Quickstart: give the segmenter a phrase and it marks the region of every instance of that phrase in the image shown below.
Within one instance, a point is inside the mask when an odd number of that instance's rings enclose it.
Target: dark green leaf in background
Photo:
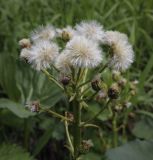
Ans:
[[[153,160],[153,140],[148,141],[144,141],[136,140],[137,141],[133,141],[126,144],[122,146],[118,147],[114,149],[108,150],[106,153],[107,158],[108,156],[108,160]]]
[[[18,103],[16,103],[8,99],[0,99],[0,108],[5,108],[9,110],[15,114],[17,116],[21,118],[28,118],[30,116],[34,116],[35,114],[31,112],[26,110],[24,106],[23,106]]]

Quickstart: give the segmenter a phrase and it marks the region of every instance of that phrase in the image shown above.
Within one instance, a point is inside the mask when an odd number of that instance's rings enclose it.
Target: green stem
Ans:
[[[68,141],[69,146],[72,156],[74,156],[74,148],[69,134],[68,128],[68,124],[66,120],[65,121],[65,126],[66,134]]]
[[[78,88],[79,88],[89,83],[90,81],[91,83],[91,79],[88,80],[79,85]]]
[[[49,113],[54,116],[63,120],[70,121],[69,119],[64,116],[57,113],[49,109],[45,109],[41,107],[40,108],[41,110],[45,112]]]
[[[92,81],[93,77],[85,81],[81,84],[77,87],[79,88],[83,86],[86,85]],[[101,69],[100,68],[96,74],[101,73],[108,67],[108,63],[106,63]],[[95,74],[94,73],[94,75],[95,75]]]
[[[60,72],[60,70],[59,70],[55,67],[56,66],[52,64],[52,67],[58,72]]]
[[[74,160],[78,160],[77,159],[79,155],[81,142],[81,130],[80,126],[81,120],[81,107],[79,103],[79,101],[78,103],[75,99],[73,102],[73,111],[74,117],[73,132],[73,136],[74,140],[73,138],[74,153]]]
[[[103,67],[99,69],[98,73],[102,73],[108,66],[108,63],[106,63]]]
[[[117,125],[117,115],[115,112],[112,124],[113,126],[113,144],[114,148],[118,146],[118,135],[117,130],[118,132]]]
[[[64,90],[63,86],[59,83],[58,82],[47,70],[42,70],[43,72],[49,79],[50,80],[56,84],[57,86],[63,90]]]

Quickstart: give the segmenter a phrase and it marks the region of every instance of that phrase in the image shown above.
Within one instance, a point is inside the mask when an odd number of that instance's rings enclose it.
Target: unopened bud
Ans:
[[[29,39],[24,39],[26,38],[22,39],[19,41],[19,45],[23,48],[30,48],[31,47],[31,43]]]
[[[136,85],[140,82],[137,80],[135,80],[131,82],[135,85]]]
[[[135,113],[131,112],[130,112],[128,116],[131,118],[135,118],[136,117]]]
[[[68,112],[67,112],[65,113],[66,117],[71,121],[69,122],[73,122],[74,120],[74,115],[72,113]]]
[[[134,96],[136,95],[136,90],[131,90],[130,93],[133,97]]]
[[[96,98],[97,101],[100,101],[106,98],[107,96],[107,90],[102,89],[102,90],[99,91]]]
[[[122,88],[125,87],[126,83],[127,85],[127,80],[124,78],[123,78],[118,81],[118,85]]]
[[[108,90],[108,95],[110,99],[117,99],[119,96],[120,91],[118,85],[119,84],[114,83]]]
[[[118,105],[115,105],[115,110],[117,111],[121,111],[123,108],[124,107],[120,104],[116,104]]]
[[[115,71],[115,69],[112,73],[112,77],[114,81],[118,81],[120,79],[121,75],[122,74],[118,71]]]
[[[100,81],[96,80],[94,81],[92,81],[91,84],[93,90],[98,91],[100,90]]]
[[[30,103],[25,106],[32,112],[39,112],[40,108],[40,103],[38,101],[34,101]]]
[[[69,41],[71,37],[71,34],[68,32],[64,30],[62,32],[62,39],[66,41]]]
[[[81,143],[81,152],[83,153],[87,153],[92,146],[93,148],[93,144],[91,140],[83,140]]]
[[[63,76],[65,77],[62,77],[60,81],[61,81],[61,82],[64,86],[68,85],[71,79],[71,78],[67,76]]]
[[[136,90],[137,86],[138,83],[140,83],[136,80],[132,81],[130,83],[130,89],[132,90]]]
[[[130,101],[125,101],[123,104],[124,107],[129,108],[133,105],[132,104]]]

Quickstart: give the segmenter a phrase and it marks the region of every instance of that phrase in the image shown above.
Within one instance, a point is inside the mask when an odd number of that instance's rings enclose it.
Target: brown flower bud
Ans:
[[[124,78],[123,78],[118,81],[118,85],[122,88],[125,87],[126,83],[127,85],[127,80]]]
[[[39,112],[40,108],[40,104],[39,101],[33,101],[25,106],[28,107],[28,109],[32,112]]]
[[[69,41],[71,37],[71,34],[68,32],[64,30],[62,32],[62,39],[66,41]]]
[[[71,79],[71,78],[67,76],[63,76],[65,77],[62,77],[60,81],[61,81],[61,82],[64,86],[68,85]]]
[[[26,38],[22,39],[19,41],[19,45],[23,48],[30,48],[31,47],[31,43],[29,39],[24,39]]]
[[[91,85],[93,90],[98,91],[101,89],[100,86],[100,81],[99,80],[95,80],[91,82]]]
[[[117,99],[119,96],[120,91],[118,85],[119,84],[114,83],[108,90],[108,97],[111,99]]]
[[[73,122],[74,120],[74,115],[72,113],[68,112],[67,112],[65,113],[66,117],[71,121],[69,122]]]
[[[128,116],[131,118],[135,118],[136,117],[135,113],[131,112],[130,112]]]
[[[93,147],[93,144],[91,140],[83,140],[81,143],[81,152],[84,153],[88,152],[91,147]]]

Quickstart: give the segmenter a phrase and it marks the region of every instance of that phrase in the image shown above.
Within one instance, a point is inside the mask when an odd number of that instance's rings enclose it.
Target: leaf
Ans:
[[[62,97],[63,95],[60,89],[52,82],[50,82],[46,76],[40,72],[38,72],[32,69],[27,65],[25,64],[19,63],[18,66],[18,71],[16,74],[16,78],[17,86],[20,91],[21,95],[21,100],[23,103],[35,100],[39,100],[41,104],[49,105],[50,107],[55,105]]]
[[[23,106],[8,99],[6,99],[2,98],[1,100],[0,98],[0,108],[6,108],[12,112],[17,116],[21,118],[28,118],[30,116],[34,116],[35,114],[31,112],[26,110],[24,107],[25,106]]]
[[[91,105],[90,103],[88,109],[92,115],[93,116],[97,114],[97,113],[102,109],[100,108],[104,106],[101,106],[95,103],[91,103]],[[102,121],[108,120],[112,115],[112,113],[109,109],[105,109],[97,118]]]
[[[58,140],[60,140],[64,138],[64,128],[62,124],[60,123],[58,123],[55,121],[48,120],[47,125],[48,127],[45,131],[43,135],[39,138],[35,148],[34,153],[35,156],[39,154],[40,150],[41,151],[51,138]],[[44,129],[44,124],[41,124],[43,127]]]
[[[37,143],[35,148],[34,153],[33,155],[36,156],[43,148],[48,142],[52,135],[51,133],[53,129],[53,127],[49,128],[48,128],[45,132],[40,138]]]
[[[20,129],[18,128],[22,129],[24,125],[24,119],[22,119],[13,114],[8,110],[3,110],[1,111],[0,112],[0,124],[3,125],[7,126],[11,128],[13,128],[13,130],[18,129]],[[11,118],[11,122],[10,120]]]
[[[145,68],[142,72],[140,78],[139,86],[140,90],[143,90],[144,88],[144,86],[146,78],[150,76],[149,73],[150,75],[151,70],[153,67],[153,62],[152,64],[153,60],[153,55],[151,56],[150,57],[147,64]]]
[[[89,153],[85,155],[83,155],[79,157],[80,159],[78,160],[101,160],[102,156],[101,156],[98,154],[92,152],[90,153]]]
[[[19,92],[16,86],[15,76],[16,68],[16,63],[15,58],[12,57],[8,54],[0,54],[0,84],[8,96],[10,98],[14,100],[18,100],[19,98]]]
[[[119,147],[118,147],[114,149],[108,150],[106,153],[106,157],[107,155],[108,160],[147,160],[145,159],[149,160],[152,160],[153,158],[153,154],[152,150],[153,146],[153,140],[148,141],[144,141],[136,140]]]
[[[14,144],[3,144],[1,145],[0,146],[0,159],[3,160],[34,160],[34,158],[30,156],[30,154],[22,149],[21,147]]]
[[[134,127],[132,131],[132,132],[136,137],[146,139],[153,139],[153,119],[152,119],[145,117],[140,120],[141,121],[136,122]]]

